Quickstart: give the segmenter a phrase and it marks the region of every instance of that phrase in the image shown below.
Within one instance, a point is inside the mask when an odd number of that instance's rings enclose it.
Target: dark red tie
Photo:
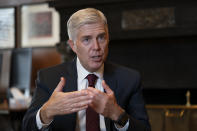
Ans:
[[[96,112],[90,107],[88,107],[86,111],[86,131],[100,131],[100,127],[99,114]],[[98,77],[97,76],[93,74],[89,74],[86,78],[88,79],[88,84],[89,82],[88,86],[91,87],[95,87],[95,84]]]

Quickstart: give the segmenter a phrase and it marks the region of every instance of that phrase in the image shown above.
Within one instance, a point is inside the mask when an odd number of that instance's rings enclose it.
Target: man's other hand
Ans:
[[[102,84],[103,88],[105,89],[106,93],[100,91],[94,88],[90,87],[87,88],[88,92],[92,99],[92,103],[91,101],[90,105],[97,113],[101,114],[106,117],[110,118],[112,120],[117,120],[120,115],[122,114],[124,110],[117,104],[116,99],[114,93],[110,88],[105,82],[103,79]]]

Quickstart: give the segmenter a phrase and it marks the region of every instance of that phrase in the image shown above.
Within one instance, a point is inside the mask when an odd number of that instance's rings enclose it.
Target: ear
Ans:
[[[77,53],[76,52],[76,46],[72,40],[69,40],[67,41],[70,47],[72,48],[73,52]]]

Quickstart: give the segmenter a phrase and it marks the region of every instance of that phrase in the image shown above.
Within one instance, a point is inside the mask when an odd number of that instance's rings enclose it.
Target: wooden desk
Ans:
[[[9,105],[6,99],[4,102],[0,104],[0,121],[1,125],[0,130],[2,129],[8,131],[21,131],[21,126],[23,117],[27,109],[28,108],[9,108]]]
[[[0,103],[0,114],[9,114],[9,106],[7,100],[4,100],[3,103]]]
[[[150,122],[152,129],[152,131],[197,131],[197,105],[186,106],[184,105],[146,105],[147,111],[149,116]]]
[[[197,109],[197,105],[185,106],[187,105],[146,105],[146,108],[149,109]]]

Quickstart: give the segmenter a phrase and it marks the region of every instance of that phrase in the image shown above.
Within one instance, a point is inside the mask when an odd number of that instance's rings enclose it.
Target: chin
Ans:
[[[100,63],[97,62],[95,63],[94,63],[90,66],[92,71],[93,72],[97,71],[102,65],[103,62],[98,62]]]

